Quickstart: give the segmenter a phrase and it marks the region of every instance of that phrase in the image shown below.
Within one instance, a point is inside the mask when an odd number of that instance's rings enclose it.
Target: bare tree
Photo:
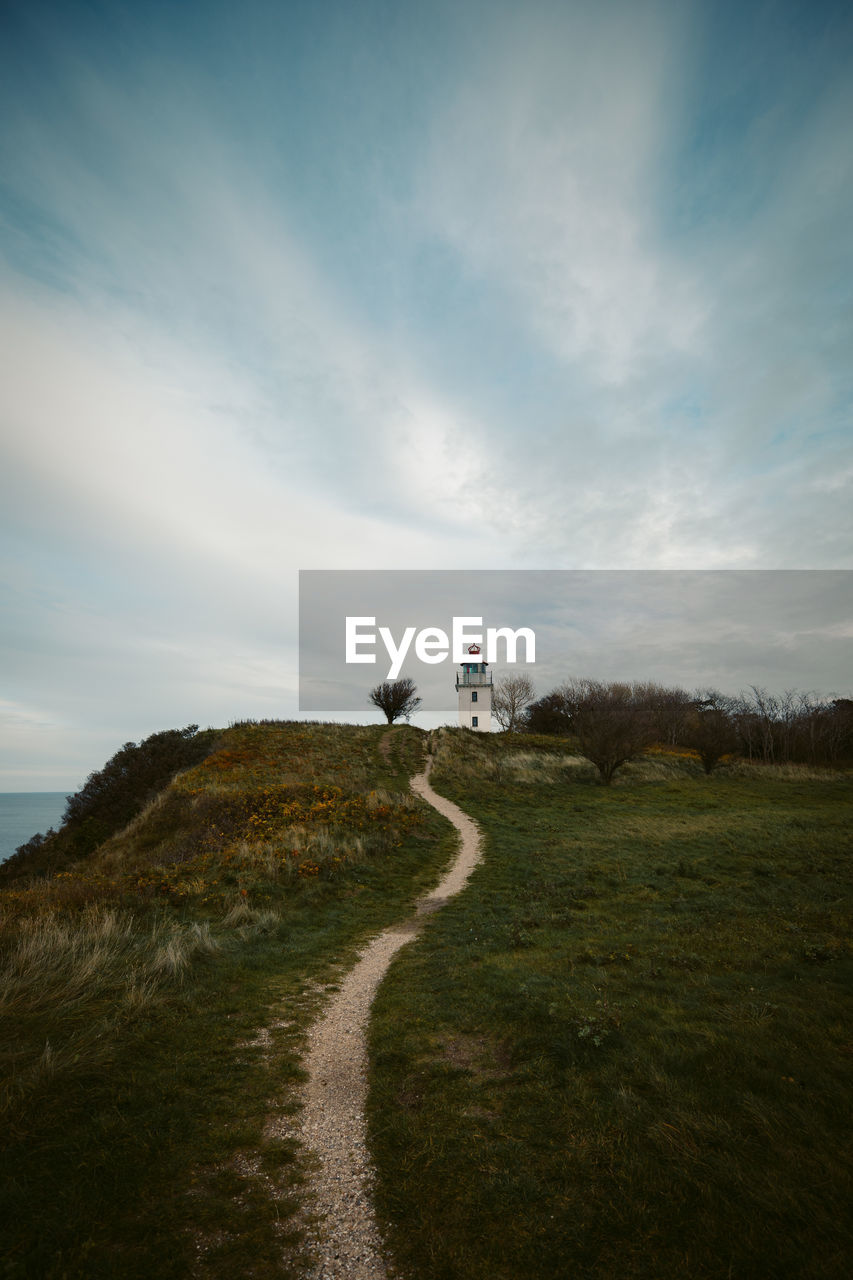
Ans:
[[[644,702],[652,719],[656,740],[671,746],[676,746],[682,742],[693,700],[685,690],[677,687],[669,688],[653,682],[634,685],[634,692],[637,699]]]
[[[529,677],[525,674],[514,674],[501,677],[494,688],[492,704],[493,714],[503,730],[516,733],[522,726],[525,710],[534,699],[534,687]]]
[[[582,679],[571,681],[560,690],[571,713],[573,729],[578,739],[580,751],[598,768],[602,783],[609,785],[617,769],[643,751],[655,738],[654,719],[645,696],[647,690],[645,686]]]
[[[370,691],[369,702],[380,709],[385,715],[389,724],[402,717],[408,721],[423,701],[417,694],[415,682],[410,678],[404,678],[391,682],[385,681]]]
[[[768,764],[776,761],[779,745],[776,724],[780,714],[780,698],[757,686],[751,686],[751,700],[748,694],[742,696],[747,718],[750,726],[750,733],[757,737],[763,760]]]
[[[831,701],[825,708],[822,715],[824,730],[822,736],[823,740],[824,758],[832,763],[845,758],[849,760],[853,755],[853,699],[839,698]]]
[[[758,758],[768,763],[807,762],[813,764],[832,764],[850,754],[853,743],[853,703],[844,699],[823,699],[813,694],[788,690],[782,695],[772,695],[753,685],[749,693],[741,694],[738,700],[736,723],[744,748],[750,759]]]

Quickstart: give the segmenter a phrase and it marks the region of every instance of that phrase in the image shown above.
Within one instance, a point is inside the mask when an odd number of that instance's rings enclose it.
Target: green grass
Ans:
[[[651,754],[620,771],[611,789],[596,785],[594,768],[556,740],[437,733],[433,782],[481,822],[487,855],[468,886],[395,961],[374,1007],[370,1117],[381,1215],[412,1280],[721,1277],[842,1277],[849,1268],[851,1034],[842,1014],[850,983],[851,775],[731,764],[707,780],[691,759]],[[126,829],[59,875],[11,882],[0,893],[0,1097],[4,1121],[1,1276],[11,1279],[299,1277],[306,1269],[298,1208],[306,1165],[292,1133],[302,1038],[322,999],[365,939],[406,914],[414,897],[437,879],[454,843],[447,823],[406,796],[408,776],[422,766],[424,734],[399,726],[383,754],[384,728],[270,723],[233,726],[210,758],[182,775]]]
[[[850,1073],[853,1043],[845,1015],[851,980],[851,847],[853,780],[849,775],[725,767],[708,780],[692,761],[655,756],[625,768],[610,789],[597,786],[589,766],[547,744],[443,733],[433,783],[480,821],[487,855],[466,889],[394,963],[374,1006],[369,1124],[379,1173],[378,1202],[398,1256],[419,1280],[548,1280],[552,1277],[846,1277],[851,1249]]]
[[[0,1276],[45,1278],[296,1276],[305,1270],[296,1211],[304,1168],[286,1124],[300,1072],[301,1037],[318,1008],[318,987],[336,979],[364,940],[403,915],[450,857],[452,840],[440,819],[404,794],[407,773],[421,762],[423,734],[404,727],[395,729],[389,758],[378,750],[385,729],[327,725],[249,724],[227,730],[216,756],[182,776],[127,829],[61,876],[11,884],[0,893],[3,1033],[0,1066],[4,1130],[0,1217],[5,1221]],[[285,1120],[283,1136],[267,1132],[269,1117]]]

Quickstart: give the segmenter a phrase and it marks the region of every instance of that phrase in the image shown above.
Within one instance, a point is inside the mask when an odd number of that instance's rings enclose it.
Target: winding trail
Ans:
[[[366,1030],[372,998],[395,953],[420,933],[426,918],[462,889],[481,856],[480,837],[476,825],[461,809],[432,790],[428,782],[431,760],[423,773],[411,778],[411,789],[450,821],[461,835],[460,848],[452,865],[433,892],[417,901],[415,915],[379,934],[366,948],[309,1032],[306,1065],[308,1075],[302,1117],[301,1141],[318,1157],[318,1165],[308,1187],[317,1213],[326,1219],[313,1242],[319,1260],[313,1280],[388,1280],[389,1272],[374,1215],[371,1192],[373,1173],[366,1145],[364,1109],[367,1092]]]

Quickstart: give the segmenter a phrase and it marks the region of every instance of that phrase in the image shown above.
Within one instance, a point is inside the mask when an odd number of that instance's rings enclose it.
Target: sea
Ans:
[[[45,834],[50,827],[59,828],[66,806],[67,792],[0,793],[0,862],[4,861],[37,833]]]

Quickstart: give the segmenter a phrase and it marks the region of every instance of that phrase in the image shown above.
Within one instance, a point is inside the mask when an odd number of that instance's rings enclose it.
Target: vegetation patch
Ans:
[[[510,736],[483,741],[461,730],[437,734],[432,784],[474,816],[485,834],[485,858],[466,889],[395,962],[374,1004],[369,1124],[379,1175],[377,1202],[399,1258],[419,1279],[532,1280],[548,1277],[843,1277],[850,1254],[850,1035],[844,1015],[853,969],[850,881],[853,777],[840,771],[720,764],[709,778],[696,756],[667,752],[641,757],[606,788],[574,765],[564,743],[537,757]]]
[[[0,1073],[5,1179],[0,1204],[5,1224],[3,1276],[13,1278],[295,1276],[305,1270],[298,1205],[303,1160],[289,1131],[305,1029],[316,1014],[324,987],[337,978],[366,939],[409,912],[414,898],[435,882],[454,845],[442,821],[407,791],[407,769],[423,760],[423,733],[397,726],[385,752],[379,750],[384,728],[272,723],[237,725],[217,736],[216,750],[181,772],[124,827],[84,854],[50,869],[38,855],[20,859],[0,892],[0,1012],[4,1021]]]

